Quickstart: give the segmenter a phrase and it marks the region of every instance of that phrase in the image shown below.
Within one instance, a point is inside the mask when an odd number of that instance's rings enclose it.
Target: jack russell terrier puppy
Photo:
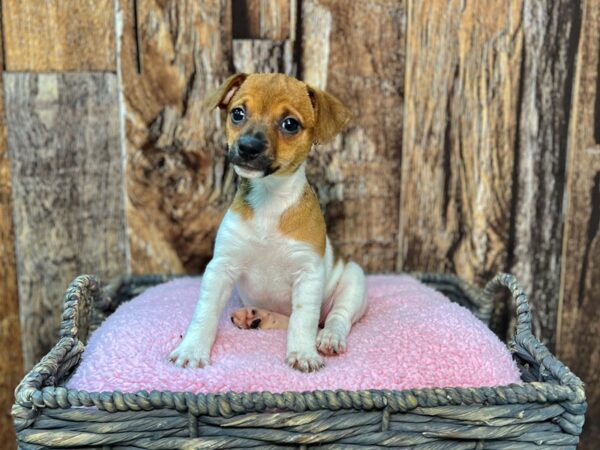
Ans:
[[[203,367],[209,364],[209,357],[216,335],[220,315],[235,286],[246,308],[235,311],[230,320],[240,328],[287,328],[287,363],[293,368],[306,372],[315,371],[324,366],[323,358],[318,354],[335,355],[346,351],[346,339],[353,323],[362,317],[367,307],[365,276],[362,269],[354,262],[345,262],[336,256],[326,233],[325,223],[318,200],[305,175],[305,162],[313,144],[329,142],[343,129],[350,119],[350,113],[335,97],[293,78],[280,74],[236,74],[227,79],[204,103],[211,108],[219,107],[227,111],[226,129],[229,160],[241,178],[235,198],[218,229],[213,258],[206,268],[197,305],[183,340],[168,358],[177,365],[183,367]]]

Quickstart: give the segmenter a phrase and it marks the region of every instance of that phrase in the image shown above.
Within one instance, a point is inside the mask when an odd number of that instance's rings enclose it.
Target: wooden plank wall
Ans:
[[[92,272],[103,278],[114,277],[126,272],[125,226],[122,193],[122,161],[120,150],[118,122],[117,79],[113,73],[76,73],[50,74],[6,73],[4,77],[9,154],[11,161],[15,234],[22,334],[28,338],[23,340],[23,354],[26,368],[39,360],[56,341],[62,306],[62,292],[73,278],[83,272]]]
[[[19,72],[28,71],[38,72],[61,71],[115,71],[114,20],[113,0],[66,0],[54,1],[32,0],[3,0],[2,5],[2,24],[6,53],[6,70]]]
[[[198,271],[209,261],[217,227],[235,191],[234,173],[226,164],[225,143],[218,111],[209,112],[202,109],[201,102],[207,91],[216,87],[231,71],[231,12],[229,3],[223,0],[205,1],[184,0],[175,2],[139,1],[135,10],[130,2],[120,1],[123,17],[123,36],[121,52],[119,56],[122,73],[126,115],[127,175],[127,209],[133,273]],[[138,40],[134,40],[133,29],[137,30]]]
[[[28,369],[56,342],[62,305],[62,294],[69,281],[81,272],[94,272],[105,278],[128,272],[127,246],[123,197],[123,159],[121,150],[113,0],[69,0],[60,2],[7,0],[2,2],[3,47],[6,51],[3,93],[6,119],[2,134],[7,133],[12,185],[12,214],[3,215],[0,247],[10,249],[4,252],[2,282],[8,291],[2,302],[14,302],[6,306],[9,313],[16,310],[15,297],[10,295],[16,267],[18,283],[22,351],[15,351],[20,339],[11,337],[5,348],[12,349],[0,359],[0,370],[12,386],[2,383],[0,431],[10,429],[9,410],[16,381],[21,377],[23,368]],[[6,163],[3,157],[1,208],[4,214],[9,205]],[[9,315],[3,318],[2,339],[18,328]],[[6,218],[14,215],[14,239],[8,239],[10,228]],[[7,437],[3,445],[13,447],[14,440]],[[16,263],[10,261],[12,249],[16,249]]]
[[[572,370],[585,381],[589,407],[582,448],[591,450],[597,448],[600,441],[600,343],[600,311],[598,304],[600,297],[600,5],[597,1],[587,0],[583,4],[583,10],[577,60],[569,135],[567,171],[565,226],[563,241],[560,320],[558,330],[558,354]]]
[[[519,94],[523,40],[522,17],[523,5],[521,0],[510,1],[499,0],[486,2],[409,2],[407,37],[403,145],[397,269],[403,269],[454,272],[481,285],[499,271],[507,269],[510,251],[513,189],[514,151],[517,133]],[[505,327],[503,317],[497,317],[493,326],[500,333]]]
[[[331,238],[345,256],[353,258],[371,272],[409,270],[453,271],[480,285],[498,271],[514,271],[531,296],[536,333],[587,381],[591,416],[582,448],[593,448],[600,435],[600,392],[595,368],[600,360],[600,337],[596,314],[600,275],[600,185],[599,6],[595,0],[492,0],[485,2],[434,0],[208,0],[68,0],[57,2],[7,0],[1,3],[6,124],[0,131],[0,273],[3,292],[0,343],[13,350],[22,345],[25,369],[44,353],[55,340],[62,290],[74,274],[90,269],[106,278],[120,273],[199,272],[210,258],[215,231],[234,193],[237,179],[226,163],[221,113],[201,109],[202,97],[232,72],[275,71],[294,75],[341,98],[356,115],[348,128],[332,143],[314,148],[307,169],[324,209]],[[0,433],[9,428],[6,414],[15,382],[21,374],[19,351],[0,356]],[[499,299],[495,331],[509,336],[512,306]],[[7,150],[1,139],[8,133]]]
[[[306,173],[315,186],[326,215],[329,235],[340,254],[355,260],[369,272],[390,271],[395,270],[398,227],[400,180],[400,164],[402,148],[402,125],[406,2],[381,0],[374,1],[360,0],[350,2],[306,0],[302,2],[302,44],[300,58],[300,77],[308,83],[327,90],[342,99],[355,116],[349,127],[330,144],[314,147]],[[314,49],[319,49],[317,55],[312,53]]]
[[[10,415],[10,411],[13,400],[13,390],[23,376],[23,365],[21,343],[21,333],[17,287],[17,280],[13,228],[10,168],[6,144],[6,129],[4,109],[4,92],[2,79],[0,77],[0,312],[0,348],[4,349],[0,353],[0,434],[5,442],[9,442],[9,450],[14,447],[15,436]],[[4,56],[1,52],[2,47],[0,44],[0,61],[4,61]]]
[[[581,12],[577,3],[570,0],[546,2],[528,1],[524,2],[523,19],[524,41],[520,88],[519,118],[515,157],[515,184],[513,188],[513,249],[509,259],[511,272],[518,274],[520,281],[532,295],[535,331],[550,348],[554,348],[556,344],[560,282],[563,217],[568,131],[577,47],[579,39]]]

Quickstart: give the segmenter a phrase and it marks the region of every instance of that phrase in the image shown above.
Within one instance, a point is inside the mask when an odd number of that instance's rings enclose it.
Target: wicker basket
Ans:
[[[419,278],[470,309],[484,321],[489,319],[494,294],[504,286],[509,289],[516,304],[517,320],[516,334],[509,345],[522,372],[522,384],[482,388],[448,388],[389,391],[384,390],[289,392],[274,394],[267,392],[196,395],[183,392],[84,392],[62,387],[84,351],[88,333],[122,302],[166,278],[161,276],[132,277],[119,280],[102,291],[93,276],[80,276],[71,284],[66,295],[59,342],[25,377],[17,388],[13,415],[21,449],[60,448],[170,449],[291,448],[349,449],[362,448],[473,449],[576,449],[587,407],[582,382],[548,351],[531,333],[531,315],[525,294],[511,275],[497,275],[482,292],[453,276],[421,274]]]

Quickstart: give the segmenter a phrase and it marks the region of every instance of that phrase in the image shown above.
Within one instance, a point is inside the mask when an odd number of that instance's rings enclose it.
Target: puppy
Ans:
[[[335,355],[346,351],[346,340],[353,323],[362,317],[367,307],[364,272],[357,264],[336,257],[326,233],[326,227],[319,203],[305,176],[305,162],[313,144],[327,142],[336,136],[350,120],[350,113],[335,97],[293,78],[280,74],[236,74],[227,79],[222,86],[207,98],[206,105],[211,108],[219,107],[227,111],[226,129],[229,159],[240,179],[237,193],[218,230],[213,257],[206,269],[197,306],[182,342],[170,355],[170,360],[180,367],[202,367],[207,365],[216,334],[220,315],[235,285],[246,308],[236,311],[230,319],[240,328],[287,328],[287,365],[304,372],[319,370],[325,363],[320,354]]]

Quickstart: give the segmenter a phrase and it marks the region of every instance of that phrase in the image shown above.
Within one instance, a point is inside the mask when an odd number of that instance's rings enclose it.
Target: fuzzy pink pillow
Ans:
[[[348,339],[348,353],[326,359],[326,366],[318,372],[306,374],[292,369],[285,364],[286,332],[282,330],[239,330],[229,321],[229,313],[241,305],[237,295],[233,296],[221,319],[217,339],[212,352],[212,365],[203,369],[182,369],[169,362],[167,357],[180,340],[192,315],[199,291],[200,278],[182,278],[149,289],[139,296],[120,306],[91,337],[81,363],[67,385],[71,388],[92,391],[110,391],[135,392],[139,390],[190,391],[194,393],[214,393],[232,391],[269,391],[273,392],[336,389],[354,390],[375,389],[401,389],[431,387],[477,387],[509,384],[519,382],[519,372],[504,344],[481,322],[466,309],[451,302],[440,293],[405,275],[376,275],[368,277],[369,309],[361,321],[354,326]]]

